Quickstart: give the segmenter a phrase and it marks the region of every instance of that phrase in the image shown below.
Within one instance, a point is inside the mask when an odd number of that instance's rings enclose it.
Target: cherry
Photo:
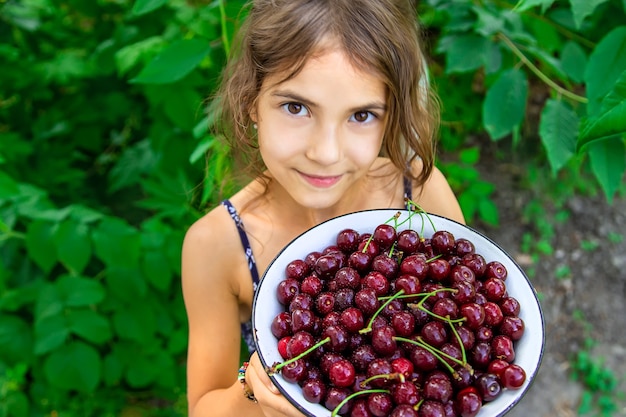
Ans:
[[[422,288],[419,280],[416,276],[407,274],[403,274],[398,277],[394,282],[395,287],[394,290],[396,291],[403,290],[405,295],[419,294]]]
[[[437,358],[428,350],[417,345],[416,347],[412,349],[409,356],[417,371],[423,371],[421,372],[430,371],[436,369],[439,363]]]
[[[321,335],[322,339],[329,338],[328,348],[334,352],[342,352],[348,347],[349,343],[349,334],[347,330],[341,325],[333,325],[327,327],[323,330]]]
[[[308,401],[312,403],[320,403],[325,398],[327,390],[327,386],[322,380],[318,379],[307,379],[302,385],[302,389],[303,397]]]
[[[356,399],[350,411],[350,417],[373,417],[373,416],[369,411],[367,407],[367,401],[364,399]]]
[[[389,415],[394,405],[391,396],[387,393],[380,392],[376,392],[369,395],[367,399],[367,407],[371,414],[377,417],[385,417]]]
[[[438,230],[432,235],[431,239],[431,243],[436,253],[446,255],[444,254],[449,254],[454,250],[455,246],[455,239],[452,233],[444,230]]]
[[[455,247],[454,251],[458,256],[462,257],[468,254],[471,254],[475,252],[475,245],[469,240],[465,238],[458,238],[455,242]]]
[[[501,299],[499,305],[504,316],[518,316],[520,312],[520,305],[517,299],[513,297],[508,296]]]
[[[429,266],[427,262],[427,258],[421,253],[415,253],[406,257],[401,261],[400,266],[400,273],[405,274],[412,275],[418,278],[420,281],[425,279],[428,274]]]
[[[372,258],[379,254],[380,253],[380,249],[379,245],[376,241],[368,239],[364,239],[362,238],[358,246],[357,250],[361,252],[365,252],[366,253]]]
[[[498,278],[492,277],[487,279],[484,283],[484,293],[488,301],[498,301],[503,298],[506,293],[506,286],[503,280]]]
[[[332,253],[328,253],[322,255],[316,260],[314,268],[316,273],[323,279],[327,279],[333,276],[342,266],[340,259]]]
[[[339,310],[343,310],[354,305],[354,297],[355,291],[349,288],[340,288],[334,292],[335,302],[335,308]]]
[[[470,329],[475,330],[479,328],[484,322],[485,316],[484,308],[480,304],[473,302],[475,303],[467,303],[462,305],[459,310],[459,314],[466,319],[465,323]]]
[[[376,291],[372,288],[367,287],[358,291],[355,295],[354,302],[356,307],[362,311],[364,315],[369,316],[373,315],[377,311],[380,306],[380,303],[377,297]]]
[[[355,307],[348,307],[340,313],[340,322],[348,331],[352,333],[356,333],[364,327],[364,318],[363,314],[361,310]]]
[[[391,316],[391,325],[398,336],[408,337],[414,333],[415,327],[415,316],[407,310],[403,310],[395,313]]]
[[[345,253],[350,253],[356,251],[358,247],[360,235],[356,230],[352,229],[344,229],[337,234],[336,241],[336,245],[339,249]]]
[[[314,251],[309,253],[305,256],[304,260],[312,271],[314,270],[315,264],[317,260],[321,254],[322,253],[318,251]]]
[[[438,258],[431,261],[429,267],[429,277],[438,282],[442,282],[446,281],[450,273],[451,267],[448,261],[442,258]]]
[[[393,373],[393,369],[390,362],[383,358],[378,357],[369,363],[366,373],[367,378],[370,380],[369,383],[372,387],[379,388],[385,387],[389,382],[389,376]]]
[[[355,251],[349,255],[347,263],[349,267],[353,268],[362,274],[366,273],[370,268],[371,263],[373,256],[366,252],[359,251]]]
[[[494,336],[491,342],[492,354],[495,358],[502,359],[510,363],[514,362],[515,356],[515,351],[513,341],[507,336],[501,334]]]
[[[391,247],[397,238],[397,234],[396,230],[393,226],[386,224],[381,224],[376,227],[372,235],[374,241],[378,243],[382,249],[386,249]]]
[[[477,278],[482,278],[483,275],[486,269],[487,262],[483,256],[477,253],[472,253],[464,255],[461,259],[461,263],[469,267],[474,273]]]
[[[295,259],[287,264],[285,272],[286,278],[297,279],[295,280],[300,281],[306,276],[310,273],[310,268],[308,264],[303,260],[299,259]]]
[[[324,401],[324,406],[329,410],[334,410],[349,396],[351,392],[347,388],[335,387],[329,387]],[[338,411],[338,414],[345,414],[349,412],[351,405],[351,401],[347,401]]]
[[[453,266],[450,270],[450,279],[452,283],[461,282],[465,281],[473,284],[476,280],[475,274],[473,270],[469,267],[461,263]]]
[[[485,312],[485,318],[484,322],[487,326],[494,327],[498,327],[502,323],[504,316],[501,309],[499,305],[493,302],[489,301],[483,304],[483,308]]]
[[[443,404],[437,401],[429,400],[425,400],[420,406],[418,410],[418,417],[445,417],[445,410]]]
[[[490,362],[488,366],[487,371],[489,373],[495,374],[497,376],[502,380],[502,374],[505,368],[507,368],[510,364],[510,363],[503,359],[494,359],[494,360]]]
[[[509,336],[513,341],[519,340],[523,335],[525,330],[525,326],[523,320],[519,317],[508,316],[503,319],[502,323],[499,328],[500,332],[505,335]]]
[[[354,384],[356,374],[355,373],[355,369],[353,363],[346,359],[342,359],[335,362],[330,366],[328,374],[329,381],[335,386],[340,387],[348,387]]]
[[[298,309],[291,312],[291,323],[292,331],[295,332],[303,331],[312,332],[314,328],[315,324],[316,316],[311,310]]]
[[[360,372],[365,372],[372,361],[378,357],[373,347],[369,344],[363,344],[365,345],[358,346],[351,354],[350,358],[356,370]]]
[[[293,299],[300,291],[300,285],[298,281],[292,278],[287,278],[278,284],[276,292],[277,296],[277,300],[283,305],[288,305]]]
[[[288,308],[290,312],[300,309],[306,310],[310,310],[313,306],[313,298],[309,294],[297,293],[293,298],[289,304]]]
[[[402,381],[391,385],[390,392],[393,400],[396,405],[405,404],[409,405],[414,406],[421,400],[421,396],[420,391],[414,383],[410,381]]]
[[[395,278],[398,273],[399,269],[399,265],[396,259],[385,254],[379,254],[373,258],[371,263],[371,267],[374,271],[378,271],[388,279]]]
[[[425,382],[423,388],[423,395],[425,399],[433,400],[437,401],[441,403],[445,403],[451,399],[453,394],[453,388],[450,379],[446,376],[445,378],[439,377],[428,377]]]
[[[321,293],[324,288],[323,283],[321,279],[315,275],[309,275],[302,280],[300,287],[301,292],[310,295],[314,297]]]
[[[476,381],[476,385],[477,389],[483,400],[483,401],[488,402],[495,400],[499,395],[502,389],[497,376],[489,373],[486,373],[479,376]]]
[[[393,372],[404,375],[405,378],[410,379],[414,371],[414,365],[410,360],[403,356],[392,360],[391,365]]]
[[[415,231],[411,229],[406,229],[398,233],[396,245],[398,250],[402,251],[405,255],[409,255],[417,250],[420,239],[419,234]]]
[[[502,385],[508,389],[517,389],[521,387],[524,383],[526,379],[526,374],[523,368],[516,364],[511,364],[503,370],[501,376]]]
[[[308,332],[304,331],[299,331],[292,336],[286,343],[285,349],[286,353],[289,358],[294,358],[302,354],[309,349],[315,344],[315,340],[313,336]]]
[[[476,388],[472,387],[467,387],[457,393],[455,403],[455,408],[458,414],[462,417],[475,417],[479,412],[482,407],[482,400]]]
[[[291,340],[291,336],[286,336],[281,338],[278,342],[278,349],[279,353],[283,359],[288,359],[289,355],[287,351],[287,345],[290,340]]]
[[[492,261],[486,264],[485,278],[489,278],[494,277],[504,281],[506,280],[508,273],[507,269],[501,262],[497,261]]]
[[[458,317],[459,311],[458,307],[456,303],[453,299],[448,298],[444,298],[436,301],[431,310],[435,314],[441,317],[447,317],[451,319],[455,319]]]
[[[362,280],[362,285],[365,287],[371,288],[375,290],[377,296],[382,296],[387,294],[389,290],[390,285],[388,279],[381,272],[377,271],[372,271],[364,276]]]
[[[300,359],[297,359],[288,363],[281,368],[281,373],[284,379],[289,382],[297,383],[303,380],[306,376],[306,364],[304,360]]]
[[[291,321],[291,313],[284,311],[277,314],[272,321],[270,328],[273,335],[278,339],[284,338],[284,337],[292,334]]]
[[[414,407],[411,406],[406,404],[401,404],[394,408],[394,409],[390,415],[390,417],[418,417],[418,414]]]
[[[337,282],[337,288],[350,288],[355,290],[359,288],[361,282],[361,278],[357,270],[353,268],[349,267],[343,267],[337,271],[333,279]]]
[[[372,330],[371,342],[374,349],[378,354],[383,356],[390,355],[396,350],[397,344],[394,338],[396,335],[396,333],[392,326],[384,326]]]

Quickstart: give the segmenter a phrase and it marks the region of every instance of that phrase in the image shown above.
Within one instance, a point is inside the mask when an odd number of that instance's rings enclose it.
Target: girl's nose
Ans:
[[[341,138],[340,129],[335,126],[320,126],[319,128],[315,129],[311,136],[306,154],[307,158],[316,162],[322,165],[331,165],[339,161],[341,157]]]

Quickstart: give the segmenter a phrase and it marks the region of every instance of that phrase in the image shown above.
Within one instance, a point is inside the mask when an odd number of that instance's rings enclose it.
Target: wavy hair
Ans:
[[[421,37],[415,6],[411,0],[254,0],[248,4],[248,14],[235,39],[233,51],[225,68],[215,102],[218,106],[216,133],[227,141],[238,172],[245,172],[254,178],[262,175],[265,167],[259,153],[256,135],[251,127],[251,115],[264,79],[270,74],[287,71],[286,80],[296,75],[311,56],[320,52],[320,47],[325,40],[331,39],[339,45],[356,67],[366,67],[380,77],[388,91],[388,116],[380,155],[388,157],[395,166],[419,185],[423,184],[433,169],[435,154],[435,135],[438,127],[439,115],[438,101],[428,86],[425,59],[421,46]],[[408,168],[416,157],[423,161],[423,170],[415,176]]]

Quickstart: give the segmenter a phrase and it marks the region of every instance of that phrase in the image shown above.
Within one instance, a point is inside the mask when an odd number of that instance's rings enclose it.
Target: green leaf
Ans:
[[[3,409],[7,412],[6,416],[13,417],[29,417],[30,403],[28,398],[24,392],[16,391],[9,391],[4,399]]]
[[[209,43],[205,41],[197,39],[187,39],[177,41],[165,49],[157,56],[142,70],[138,76],[130,80],[131,83],[148,84],[166,84],[175,82],[183,78],[199,65],[211,50]]]
[[[70,310],[67,318],[71,332],[78,335],[95,344],[102,344],[112,339],[112,333],[109,321],[95,311],[88,309],[82,309],[78,310]]]
[[[576,28],[580,29],[585,18],[593,13],[597,6],[606,2],[608,0],[570,0],[573,16]]]
[[[567,104],[560,100],[549,99],[542,110],[539,129],[540,136],[548,157],[553,175],[555,174],[566,164],[575,152],[576,140],[578,134],[579,124],[579,119],[574,110],[570,108]]]
[[[585,75],[586,90],[589,101],[589,108],[588,112],[593,115],[599,111],[602,99],[614,88],[614,85],[621,75],[626,69],[626,26],[620,26],[605,35],[596,46],[590,55],[588,64],[586,68]]]
[[[163,48],[164,40],[161,36],[153,36],[126,46],[118,50],[115,55],[115,61],[118,73],[120,75],[126,74],[137,65],[142,62],[152,58]]]
[[[30,362],[33,350],[33,338],[30,325],[21,318],[13,315],[9,315],[0,313],[0,358],[10,366],[22,362]]]
[[[56,248],[54,244],[53,237],[55,232],[56,224],[41,220],[35,220],[27,225],[26,240],[26,247],[28,255],[44,272],[48,273],[57,262],[57,257]]]
[[[589,154],[592,171],[598,180],[603,190],[608,201],[612,202],[614,195],[621,185],[623,176],[626,169],[626,161],[624,157],[626,149],[622,138],[618,136],[610,139],[592,143],[589,147]]]
[[[542,14],[546,10],[553,4],[555,0],[519,0],[514,9],[516,11],[521,12],[532,8],[537,6],[541,6]]]
[[[156,288],[162,291],[168,290],[173,277],[168,258],[164,255],[162,251],[150,250],[144,252],[142,259],[142,271],[152,285]]]
[[[67,390],[75,390],[84,393],[90,393],[94,391],[100,382],[101,368],[101,360],[97,351],[92,347],[80,341],[75,341],[66,345],[52,353],[46,360],[44,364],[44,372],[49,384],[55,387]]]
[[[525,74],[521,71],[514,69],[510,69],[502,72],[496,81],[488,90],[483,105],[483,125],[493,140],[498,140],[511,133],[516,126],[522,123],[525,113],[526,103],[528,91],[528,83]]]
[[[106,269],[106,281],[108,289],[115,295],[123,300],[131,302],[139,297],[144,296],[147,291],[147,284],[138,268],[130,268],[124,267],[112,266]]]
[[[126,373],[126,379],[131,387],[138,388],[142,388],[148,386],[156,379],[160,372],[158,367],[156,366],[152,357],[140,355],[135,360],[130,363]]]
[[[480,157],[480,151],[479,147],[475,146],[467,149],[465,149],[459,152],[459,160],[465,164],[471,165],[475,165],[479,161]]]
[[[74,276],[64,275],[55,283],[64,302],[64,306],[76,307],[89,306],[100,303],[106,297],[106,292],[101,283],[93,279]]]
[[[471,71],[482,67],[488,60],[488,56],[487,52],[490,51],[491,41],[485,37],[473,34],[465,35],[452,35],[442,38],[437,49],[438,52],[445,52],[446,58],[446,73],[459,73]]]
[[[80,274],[88,264],[92,254],[92,250],[88,227],[83,223],[81,223],[71,218],[69,218],[59,224],[53,239],[57,249],[58,258],[72,273]]]
[[[602,101],[599,113],[586,119],[581,131],[577,146],[579,152],[587,145],[591,142],[615,135],[620,135],[626,133],[626,69],[620,77],[610,93]]]
[[[498,209],[495,203],[491,199],[485,198],[479,199],[479,204],[478,211],[481,219],[491,225],[495,226],[499,226],[499,214]]]
[[[19,194],[19,189],[18,185],[9,175],[2,171],[0,171],[0,201],[8,199],[15,196]]]
[[[34,330],[35,332],[35,344],[34,351],[36,355],[41,355],[54,350],[63,345],[66,341],[70,333],[70,329],[69,324],[63,314],[61,313],[51,316],[47,316],[35,322]]]
[[[122,378],[123,374],[124,366],[119,356],[114,348],[112,353],[108,355],[104,358],[103,365],[103,380],[107,386],[113,386],[118,385]]]
[[[149,340],[153,340],[157,329],[156,320],[152,311],[143,303],[136,299],[136,303],[118,308],[113,317],[113,325],[116,332],[120,338],[144,343]]]
[[[167,3],[167,0],[136,0],[132,8],[132,12],[135,16],[139,16],[153,11],[161,7]]]
[[[92,233],[96,255],[108,266],[137,268],[141,248],[140,233],[121,219],[106,217]]]
[[[584,75],[588,60],[583,48],[577,43],[573,41],[569,41],[564,46],[561,52],[561,66],[564,72],[575,82],[580,83],[584,81]]]

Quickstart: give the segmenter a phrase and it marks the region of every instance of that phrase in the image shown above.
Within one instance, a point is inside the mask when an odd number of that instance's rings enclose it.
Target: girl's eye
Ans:
[[[367,122],[376,117],[374,114],[368,111],[361,111],[354,113],[351,118],[351,120],[353,120],[359,123],[363,123]]]
[[[283,105],[283,107],[289,114],[302,116],[308,114],[307,110],[305,106],[299,103],[291,102],[292,103],[287,103]]]

